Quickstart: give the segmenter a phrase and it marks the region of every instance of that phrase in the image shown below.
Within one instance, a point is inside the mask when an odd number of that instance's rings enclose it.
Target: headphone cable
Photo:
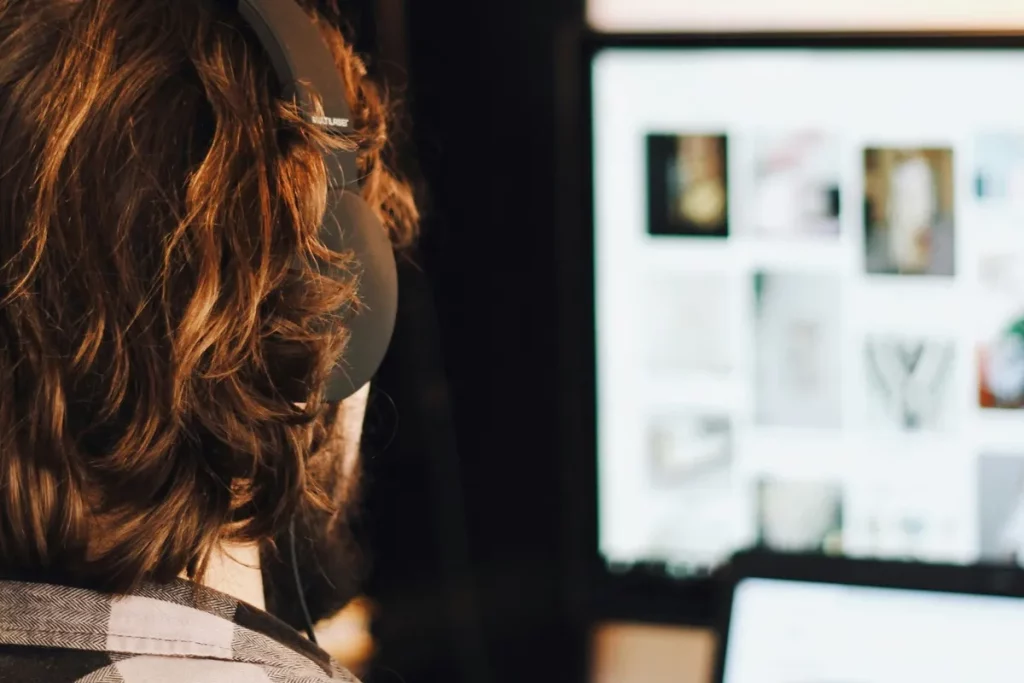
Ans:
[[[308,637],[314,644],[318,644],[314,629],[313,621],[305,596],[301,578],[298,566],[295,520],[293,516],[290,523],[289,530],[290,560],[299,603],[305,623],[305,629]]]

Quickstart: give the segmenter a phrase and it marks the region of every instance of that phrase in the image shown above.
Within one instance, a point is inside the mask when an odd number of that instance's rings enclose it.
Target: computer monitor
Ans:
[[[1024,8],[1015,0],[945,0],[940,3],[918,0],[891,2],[884,0],[830,0],[824,3],[813,0],[717,0],[713,2],[674,2],[670,0],[586,0],[587,22],[596,30],[605,32],[756,31],[780,30],[827,31],[871,30],[876,31],[952,31],[1005,30],[1024,26]]]
[[[970,681],[980,683],[1002,683],[1019,669],[1020,636],[1024,633],[1024,598],[955,591],[941,591],[845,584],[820,577],[816,581],[752,577],[739,580],[733,591],[730,615],[722,643],[715,683],[841,683],[881,683],[885,681]]]
[[[655,564],[676,578],[705,574],[742,547],[942,562],[1015,562],[1024,556],[1024,92],[1024,40],[969,38],[666,36],[603,39],[589,52],[597,401],[598,548],[613,569]]]

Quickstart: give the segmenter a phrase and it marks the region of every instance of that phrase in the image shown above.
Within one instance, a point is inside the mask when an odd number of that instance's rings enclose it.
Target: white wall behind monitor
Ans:
[[[594,29],[607,32],[732,31],[771,30],[914,30],[931,31],[962,30],[1003,31],[1024,29],[1024,2],[1016,0],[587,0],[588,21]]]

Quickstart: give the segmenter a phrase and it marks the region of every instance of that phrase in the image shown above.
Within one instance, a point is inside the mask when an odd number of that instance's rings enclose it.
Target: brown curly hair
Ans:
[[[167,581],[185,572],[200,579],[209,555],[221,543],[270,540],[302,505],[329,506],[306,464],[325,439],[325,406],[315,395],[304,408],[291,404],[275,388],[275,369],[300,365],[311,386],[321,386],[346,337],[334,311],[355,294],[352,278],[329,280],[314,264],[319,257],[344,266],[349,256],[328,252],[317,236],[328,185],[322,150],[325,145],[357,144],[365,194],[399,248],[413,241],[418,217],[410,188],[384,165],[389,107],[336,25],[301,1],[320,26],[347,84],[357,133],[347,142],[331,141],[278,96],[274,75],[255,38],[237,15],[212,0],[0,0],[0,518],[0,571],[54,576],[111,590],[125,590],[147,580]]]

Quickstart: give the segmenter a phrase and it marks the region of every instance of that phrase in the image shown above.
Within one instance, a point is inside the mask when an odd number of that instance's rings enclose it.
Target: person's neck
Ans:
[[[202,584],[207,587],[238,599],[262,610],[266,609],[259,549],[256,543],[244,545],[224,545],[212,555],[207,572]]]

